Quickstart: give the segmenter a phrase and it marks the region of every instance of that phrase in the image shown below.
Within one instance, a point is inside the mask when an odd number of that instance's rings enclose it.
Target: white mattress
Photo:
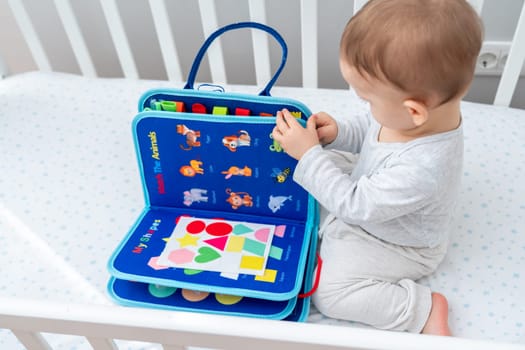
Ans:
[[[57,301],[104,304],[112,303],[105,292],[109,275],[106,268],[107,259],[142,210],[144,203],[130,131],[139,96],[147,89],[160,86],[183,87],[182,83],[112,79],[91,79],[64,74],[28,73],[0,81],[0,212],[0,296],[15,296]],[[435,274],[420,281],[449,298],[451,328],[455,336],[525,344],[525,183],[522,177],[525,166],[525,111],[464,102],[465,154],[464,181],[447,257]],[[313,111],[323,110],[338,115],[362,106],[348,91],[292,88],[273,88],[273,95],[291,97],[302,101]],[[0,348],[16,349],[18,345],[10,333],[0,330]],[[308,322],[343,324],[347,323],[324,317],[313,309]],[[81,344],[59,338],[63,349],[83,348]],[[256,93],[255,87],[231,86],[226,90]]]

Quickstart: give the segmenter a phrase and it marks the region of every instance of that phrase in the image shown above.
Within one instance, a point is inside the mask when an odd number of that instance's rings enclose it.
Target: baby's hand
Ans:
[[[332,143],[336,139],[338,132],[338,128],[335,119],[328,114],[324,112],[320,112],[312,115],[310,118],[315,118],[315,124],[319,140],[322,145],[326,145]]]
[[[283,149],[292,157],[298,160],[312,147],[320,143],[316,131],[316,116],[309,117],[305,129],[288,110],[284,109],[276,114],[276,125],[272,133],[272,137],[279,142]]]

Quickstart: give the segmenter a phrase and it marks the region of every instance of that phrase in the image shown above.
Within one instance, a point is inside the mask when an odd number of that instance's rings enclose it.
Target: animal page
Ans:
[[[180,217],[165,247],[158,260],[159,265],[188,269],[236,274],[263,275],[270,250],[275,229],[274,225],[214,219],[207,219],[192,217]]]

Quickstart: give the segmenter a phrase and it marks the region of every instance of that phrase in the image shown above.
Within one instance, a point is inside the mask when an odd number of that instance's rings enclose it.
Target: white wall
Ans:
[[[142,79],[167,79],[152,23],[152,19],[147,0],[117,0],[131,46]],[[323,53],[319,58],[320,69],[319,80],[320,88],[347,88],[338,71],[338,45],[340,34],[352,12],[353,0],[320,0],[319,11],[320,48]],[[122,73],[108,30],[103,20],[103,14],[98,0],[70,0],[87,41],[99,76],[108,77],[120,77]],[[49,56],[54,64],[52,69],[79,74],[79,69],[62,28],[52,0],[24,0],[25,6],[34,23]],[[289,56],[287,66],[278,82],[279,85],[290,86],[300,85],[301,80],[300,57],[299,1],[267,0],[268,24],[276,28],[285,38],[289,47]],[[176,39],[185,50],[180,58],[185,77],[196,52],[204,39],[200,24],[190,19],[199,17],[197,1],[181,0],[166,0],[168,11]],[[16,25],[13,20],[6,0],[0,0],[0,56],[4,58],[11,73],[17,73],[35,69],[35,65]],[[524,0],[485,0],[482,15],[485,24],[487,40],[510,41]],[[246,53],[251,51],[249,34],[245,31],[228,34],[223,39],[223,50],[232,58],[226,67],[231,83],[254,84],[253,56]],[[248,16],[247,1],[235,0],[218,0],[218,25],[247,20]],[[499,77],[477,76],[466,99],[479,102],[492,103]],[[522,78],[511,105],[525,109],[525,84]],[[271,46],[272,65],[275,69],[279,62],[279,45]],[[209,80],[209,71],[207,64],[203,64],[199,80]]]

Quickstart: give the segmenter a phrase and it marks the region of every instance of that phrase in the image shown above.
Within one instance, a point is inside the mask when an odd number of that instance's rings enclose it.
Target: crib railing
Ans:
[[[318,87],[318,0],[296,0],[300,2],[302,87]],[[165,0],[148,0],[158,40],[163,43],[160,48],[168,80],[184,81],[179,54],[183,48],[178,47],[174,39],[172,23],[169,18]],[[500,105],[509,106],[516,88],[525,57],[525,6],[524,4],[515,33],[512,46],[499,84],[494,103]],[[82,74],[89,77],[97,77],[97,72],[75,14],[69,0],[53,0],[70,45]],[[101,0],[100,4],[125,78],[139,78],[136,62],[132,53],[116,0]],[[8,0],[9,6],[28,46],[38,69],[44,71],[52,71],[49,59],[22,0]],[[253,31],[252,36],[256,77],[257,84],[261,85],[270,79],[270,52],[265,34]],[[223,52],[220,40],[208,50],[211,80],[215,83],[227,83]],[[201,25],[205,38],[218,27],[216,6],[218,0],[198,0]],[[248,20],[267,23],[266,0],[248,0],[249,12]],[[469,0],[480,14],[484,4],[484,0]],[[354,0],[354,11],[355,13],[367,0]],[[0,76],[6,75],[7,69],[0,57]]]
[[[114,339],[140,341],[161,344],[164,350],[181,350],[193,346],[220,349],[282,350],[335,349],[398,349],[408,350],[415,349],[440,350],[444,349],[481,350],[507,349],[512,350],[523,349],[522,346],[448,337],[426,336],[397,332],[389,332],[358,328],[244,318],[149,309],[71,304],[43,303],[38,301],[4,298],[0,298],[0,328],[8,325],[14,334],[28,350],[51,350],[51,345],[38,333],[45,332],[84,336],[94,350],[113,350],[118,349]]]
[[[301,23],[302,71],[303,83],[304,87],[317,87],[317,55],[311,53],[317,53],[317,0],[301,0]],[[162,42],[161,49],[162,56],[169,80],[183,81],[182,72],[177,49],[166,7],[165,0],[149,0],[149,4],[159,42]],[[125,78],[139,78],[137,68],[122,21],[120,13],[115,0],[102,0],[100,2]],[[83,75],[91,77],[97,76],[90,54],[69,0],[54,0],[57,11],[66,33],[72,49]],[[32,24],[29,16],[21,0],[9,0],[10,7],[26,41],[39,70],[44,71],[51,71],[51,66],[42,44]],[[270,56],[266,36],[262,33],[253,31],[252,38],[254,51],[256,78],[258,85],[270,80]],[[216,0],[198,0],[201,23],[205,38],[219,27],[217,21]],[[227,79],[224,65],[224,57],[220,41],[212,46],[208,52],[212,81],[218,83],[226,83]],[[248,0],[249,12],[249,20],[263,23],[267,23],[265,0]],[[355,7],[361,6],[364,1],[355,1]]]

